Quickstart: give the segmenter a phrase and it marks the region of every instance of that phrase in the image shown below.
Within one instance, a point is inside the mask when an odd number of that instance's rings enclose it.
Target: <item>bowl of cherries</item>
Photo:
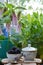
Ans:
[[[12,48],[12,49],[7,52],[8,61],[9,60],[17,60],[22,56],[21,51],[19,48],[15,47]]]

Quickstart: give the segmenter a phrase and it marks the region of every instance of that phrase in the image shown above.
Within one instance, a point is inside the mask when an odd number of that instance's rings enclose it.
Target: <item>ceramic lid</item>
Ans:
[[[37,48],[31,47],[30,43],[28,46],[28,47],[23,48],[22,51],[37,51]]]

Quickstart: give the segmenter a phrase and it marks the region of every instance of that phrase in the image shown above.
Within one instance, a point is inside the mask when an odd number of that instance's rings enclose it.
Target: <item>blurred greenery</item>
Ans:
[[[25,16],[23,15],[21,16],[21,20],[19,21],[21,24],[22,25],[21,30],[22,34],[21,32],[22,39],[23,47],[27,46],[29,44],[33,45],[32,46],[37,48],[38,50],[39,55],[43,55],[43,14],[41,12],[40,14],[37,12],[33,12],[33,14],[32,15],[28,14]],[[43,58],[43,57],[42,56],[42,58]]]
[[[0,36],[0,40],[5,40],[7,38],[5,36],[1,35]]]
[[[16,16],[15,10],[17,10],[17,9],[20,10],[21,9],[21,10],[25,10],[25,8],[21,6],[16,6],[16,7],[13,4],[10,4],[10,3],[4,3],[4,10],[1,18],[0,18],[0,26],[3,25],[4,23],[7,23],[8,24],[8,23],[11,23],[12,20],[11,20],[12,18],[11,18],[13,13],[15,13]],[[18,39],[19,34],[18,35],[14,32],[14,40],[17,38]],[[20,15],[19,15],[19,12],[20,12],[21,15],[21,11],[18,12],[18,14],[17,14],[18,16],[17,17],[19,21],[19,17]],[[13,43],[12,37],[10,38],[10,37],[8,37],[11,42]],[[4,39],[4,36],[1,35],[0,37],[3,40]],[[20,47],[20,45],[16,44],[16,46],[19,46]],[[16,42],[14,42],[14,45]],[[14,30],[15,31],[15,30]],[[13,35],[12,35],[13,36]],[[17,37],[16,37],[17,36]],[[10,39],[11,39],[11,40]]]
[[[22,48],[28,46],[28,44],[31,44],[32,46],[37,48],[38,49],[38,53],[42,59],[43,57],[43,14],[42,13],[40,14],[37,12],[33,12],[33,14],[31,15],[29,14],[24,16],[22,13],[20,20],[19,19],[19,23],[21,24],[21,33],[20,34],[14,33],[15,34],[11,36],[11,37],[13,41],[13,44],[15,41],[15,45],[19,46],[16,44],[20,44],[18,43],[22,44]]]
[[[0,2],[0,9],[4,8],[4,4]]]
[[[10,41],[15,45],[18,47],[23,48],[21,47],[25,47],[29,44],[33,45],[32,46],[37,48],[38,50],[39,55],[42,55],[39,57],[43,58],[43,14],[41,12],[40,14],[37,12],[33,12],[33,14],[31,15],[29,14],[25,15],[21,14],[21,16],[19,20],[17,21],[20,23],[21,27],[21,32],[19,33],[15,33],[15,32],[14,30],[14,34],[10,36]],[[3,14],[2,20],[0,17],[0,23],[2,24],[7,22],[7,23],[11,21],[11,17],[10,17],[12,14],[12,12],[15,12],[15,9],[26,9],[23,7],[16,7],[11,4],[6,3],[5,8],[7,9]],[[1,38],[1,37],[0,36],[0,38]],[[3,38],[3,37],[2,36],[2,38]],[[18,44],[19,44],[19,45],[18,46]]]
[[[13,4],[7,3],[0,3],[0,9],[3,8],[5,8],[3,10],[2,17],[0,19],[0,24],[7,23],[11,23],[11,17],[13,13],[14,12],[16,12],[14,11],[18,9],[19,10],[25,10],[27,9],[21,6],[14,6]],[[2,6],[3,6],[3,7],[2,8]]]

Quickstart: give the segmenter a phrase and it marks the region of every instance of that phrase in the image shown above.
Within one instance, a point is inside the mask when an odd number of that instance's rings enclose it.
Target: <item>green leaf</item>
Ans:
[[[26,10],[26,8],[20,6],[16,6],[18,7],[15,7],[15,9],[19,9]]]
[[[10,9],[14,8],[14,5],[13,4],[5,3],[5,7]]]
[[[4,8],[4,4],[0,2],[0,9]]]
[[[11,20],[10,16],[7,16],[3,18],[4,23],[10,23],[11,21]]]

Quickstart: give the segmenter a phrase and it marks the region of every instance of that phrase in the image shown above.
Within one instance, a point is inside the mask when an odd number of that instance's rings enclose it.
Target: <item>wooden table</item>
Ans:
[[[24,60],[24,57],[21,57],[20,60],[16,61],[8,61],[8,58],[2,59],[2,63],[6,64],[10,63],[12,65],[19,64],[24,65],[22,64],[27,64],[25,65],[29,64],[33,65],[34,62],[36,65],[41,65],[39,64],[43,61],[41,59],[35,58],[34,60],[30,61],[31,60],[28,61]]]

